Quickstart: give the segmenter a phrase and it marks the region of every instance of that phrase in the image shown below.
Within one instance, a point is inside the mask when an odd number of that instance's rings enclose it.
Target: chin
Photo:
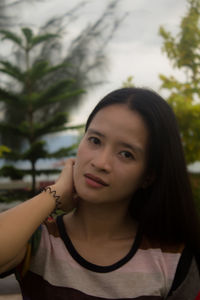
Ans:
[[[99,204],[105,202],[102,197],[98,196],[95,192],[94,194],[90,192],[81,190],[82,189],[78,189],[77,192],[78,195],[82,201],[93,204]]]
[[[98,197],[97,197],[90,195],[91,194],[85,191],[81,191],[83,190],[79,189],[78,188],[77,193],[81,200],[82,199],[84,201],[93,203],[97,201],[98,201]]]

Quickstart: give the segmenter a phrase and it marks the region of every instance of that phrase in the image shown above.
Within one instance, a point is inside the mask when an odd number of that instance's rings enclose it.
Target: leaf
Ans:
[[[70,126],[65,127],[65,130],[74,130],[83,129],[85,126],[85,124],[78,124],[80,125]]]
[[[0,158],[4,157],[4,154],[7,153],[12,152],[10,151],[12,150],[7,147],[3,145],[0,145]]]
[[[47,150],[45,149],[46,143],[46,142],[41,140],[33,143],[29,149],[23,154],[23,159],[31,161],[35,161],[40,158],[45,158],[47,155]]]
[[[48,73],[48,67],[49,63],[46,61],[38,61],[38,63],[37,61],[29,71],[29,77],[31,81],[35,81],[39,80]]]
[[[26,39],[28,45],[29,43],[30,45],[33,35],[33,33],[31,29],[29,28],[23,28],[21,29]]]
[[[3,37],[2,40],[9,39],[7,40],[13,41],[13,42],[21,47],[22,47],[22,39],[16,34],[10,31],[6,30],[0,30],[0,34],[4,36]]]
[[[41,94],[37,100],[34,105],[35,108],[40,108],[46,106],[44,105],[49,105],[55,103],[53,102],[57,102],[62,101],[63,97],[65,100],[67,97],[67,92],[69,89],[69,87],[74,81],[70,79],[71,80],[63,80],[58,82],[51,86],[45,91],[42,93]],[[75,91],[78,93],[82,92],[84,91]]]
[[[74,155],[77,150],[78,144],[76,143],[74,144],[69,147],[65,147],[61,148],[58,150],[54,152],[48,154],[48,158],[60,158],[67,157],[71,155]]]
[[[5,68],[0,68],[0,72],[2,72],[8,75],[21,82],[24,82],[25,78],[24,74],[18,66],[14,65],[8,61],[2,61],[1,59],[0,64]]]
[[[51,132],[55,132],[56,129],[59,128],[64,125],[67,121],[67,114],[65,113],[59,112],[61,113],[57,113],[55,116],[51,116],[48,120],[49,121],[42,123],[44,124],[37,125],[36,123],[35,130],[35,135],[37,138],[43,135],[48,131],[49,133]]]
[[[56,34],[46,34],[44,35],[39,35],[35,37],[32,38],[31,44],[31,48],[32,48],[39,44],[55,38],[59,36]]]
[[[16,105],[19,105],[20,100],[18,96],[18,95],[15,94],[2,88],[0,88],[0,101],[10,104],[12,104],[12,106],[15,102],[19,103]]]
[[[4,166],[0,169],[0,176],[6,177],[10,177],[13,180],[20,180],[22,179],[24,174],[22,173],[24,172],[14,167],[9,165],[6,165]]]

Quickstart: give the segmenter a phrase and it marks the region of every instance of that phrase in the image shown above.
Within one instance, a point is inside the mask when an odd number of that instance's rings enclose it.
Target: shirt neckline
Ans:
[[[90,262],[85,259],[78,253],[73,244],[69,236],[68,235],[64,225],[63,218],[64,214],[57,217],[57,223],[60,236],[64,243],[67,249],[70,254],[75,260],[77,262],[82,266],[87,269],[94,272],[101,273],[106,273],[111,272],[118,269],[119,268],[129,261],[135,254],[138,249],[141,242],[142,235],[140,234],[140,230],[138,230],[130,250],[129,251],[124,257],[115,263],[111,265],[107,266],[102,266],[94,264]]]

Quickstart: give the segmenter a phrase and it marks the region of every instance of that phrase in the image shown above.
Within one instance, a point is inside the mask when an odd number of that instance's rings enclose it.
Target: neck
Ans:
[[[136,226],[134,222],[130,216],[128,212],[128,202],[126,206],[124,203],[115,203],[97,204],[89,203],[81,199],[78,206],[76,210],[72,216],[73,226],[79,234],[79,236],[87,240],[103,240],[124,238],[128,238],[133,235],[136,230]]]

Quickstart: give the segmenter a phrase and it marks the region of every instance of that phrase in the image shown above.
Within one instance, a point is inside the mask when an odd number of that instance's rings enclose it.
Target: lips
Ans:
[[[84,175],[85,177],[90,179],[97,183],[98,183],[104,186],[108,186],[108,184],[100,178],[88,173]]]

